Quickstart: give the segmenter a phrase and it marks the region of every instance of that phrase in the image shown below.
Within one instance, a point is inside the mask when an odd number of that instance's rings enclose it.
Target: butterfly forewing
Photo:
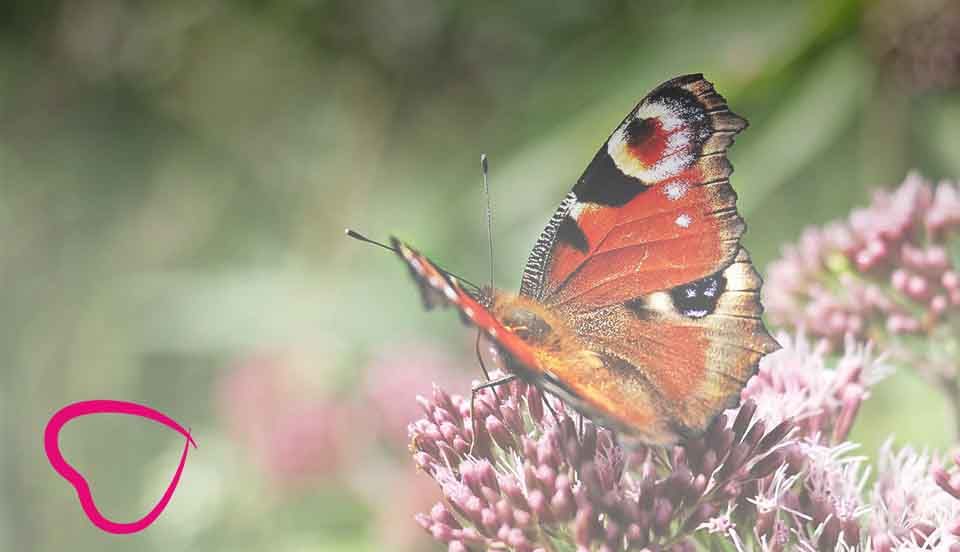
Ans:
[[[425,308],[452,306],[458,310],[464,323],[478,328],[493,340],[520,365],[532,368],[539,365],[532,349],[502,324],[484,304],[493,300],[479,298],[465,291],[459,280],[445,273],[426,257],[406,244],[395,238],[391,238],[391,245],[408,267],[414,280],[420,288]]]
[[[723,100],[700,75],[675,78],[656,88],[636,106],[604,143],[548,225],[527,263],[521,293],[549,304],[575,303],[597,307],[622,302],[642,294],[690,282],[715,272],[733,261],[744,226],[735,209],[736,196],[727,181],[732,169],[724,154],[735,133],[747,126],[745,121],[728,110]]]

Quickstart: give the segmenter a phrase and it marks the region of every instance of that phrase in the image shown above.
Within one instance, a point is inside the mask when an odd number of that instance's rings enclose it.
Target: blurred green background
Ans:
[[[745,241],[762,268],[807,225],[823,223],[866,201],[872,187],[896,185],[911,167],[934,179],[960,176],[960,3],[953,1],[607,1],[455,3],[438,0],[262,1],[9,0],[0,6],[0,230],[0,550],[425,550],[432,546],[410,517],[436,496],[416,475],[405,450],[404,426],[417,412],[413,396],[445,376],[462,391],[479,373],[472,361],[472,338],[451,314],[425,315],[404,270],[392,256],[342,237],[346,225],[382,238],[395,233],[469,279],[484,282],[488,267],[478,158],[483,151],[491,158],[497,281],[516,290],[526,253],[550,214],[615,124],[653,85],[681,73],[703,72],[751,124],[731,152],[741,210],[750,225]],[[98,397],[144,402],[190,427],[198,442],[174,499],[156,524],[137,535],[107,536],[88,523],[68,486],[51,469],[42,453],[42,430],[53,411],[70,402]],[[168,483],[183,444],[178,435],[142,420],[99,415],[72,422],[62,434],[64,454],[89,477],[102,512],[119,521],[132,521],[148,511]],[[950,431],[943,400],[906,370],[878,386],[853,435],[870,455],[888,434],[926,447],[946,448]]]

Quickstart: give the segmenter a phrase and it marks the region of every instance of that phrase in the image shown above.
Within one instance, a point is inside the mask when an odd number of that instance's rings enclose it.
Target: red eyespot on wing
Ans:
[[[647,166],[652,166],[665,156],[668,146],[668,142],[673,132],[665,130],[661,121],[656,118],[637,118],[629,123],[627,133],[627,151],[631,156]]]

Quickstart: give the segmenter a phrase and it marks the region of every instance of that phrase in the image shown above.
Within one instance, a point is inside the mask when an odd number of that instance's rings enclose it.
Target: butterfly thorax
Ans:
[[[521,296],[509,294],[497,294],[494,300],[492,311],[504,327],[528,344],[547,349],[559,349],[564,337],[568,333],[562,321],[542,305],[530,299]]]
[[[510,330],[527,343],[539,345],[550,339],[554,334],[552,326],[542,317],[538,313],[519,305],[514,305],[504,311],[501,321]]]
[[[598,368],[598,359],[563,319],[562,315],[527,297],[507,294],[497,294],[491,311],[505,329],[526,343],[537,360],[537,366],[529,366],[522,368],[507,365],[508,371],[526,373],[532,368],[534,372],[552,376],[556,372],[565,372],[571,370],[592,370]]]

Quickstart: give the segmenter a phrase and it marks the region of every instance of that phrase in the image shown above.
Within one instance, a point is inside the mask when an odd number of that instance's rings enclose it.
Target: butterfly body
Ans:
[[[734,206],[737,198],[728,181],[732,169],[724,154],[746,121],[729,111],[724,100],[701,75],[688,75],[663,83],[646,96],[615,129],[556,211],[533,248],[523,273],[520,295],[468,293],[458,280],[397,239],[393,244],[420,285],[426,306],[452,305],[458,308],[464,321],[481,329],[503,353],[508,371],[562,398],[594,420],[654,444],[667,444],[703,430],[717,413],[738,402],[739,392],[764,355],[778,348],[760,320],[760,280],[739,240],[745,227]]]

